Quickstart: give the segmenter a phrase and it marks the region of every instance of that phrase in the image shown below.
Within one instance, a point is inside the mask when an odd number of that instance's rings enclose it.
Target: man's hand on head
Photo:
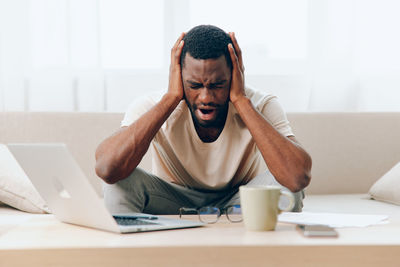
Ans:
[[[178,100],[179,101],[183,99],[184,95],[182,79],[182,74],[181,76],[182,71],[181,68],[180,59],[182,51],[184,44],[183,38],[185,35],[185,33],[181,33],[181,34],[171,50],[171,60],[169,78],[168,94],[172,96]]]
[[[246,96],[245,94],[244,71],[244,67],[243,63],[241,50],[236,39],[234,32],[230,32],[229,35],[231,38],[233,45],[228,43],[228,48],[230,55],[232,63],[232,73],[230,93],[230,100],[235,106],[239,100]]]

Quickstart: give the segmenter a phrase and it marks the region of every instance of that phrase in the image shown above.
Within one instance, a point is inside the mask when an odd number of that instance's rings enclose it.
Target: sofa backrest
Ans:
[[[297,138],[313,158],[312,181],[306,192],[310,194],[358,193],[365,193],[373,183],[396,163],[400,161],[400,143],[397,139],[400,135],[400,113],[288,113],[288,117]],[[0,143],[33,142],[61,142],[66,143],[71,152],[100,195],[101,193],[101,180],[94,173],[95,160],[94,155],[96,147],[99,143],[118,129],[123,116],[119,113],[95,113],[21,112],[1,112],[0,117]],[[147,154],[139,166],[147,170],[151,170],[151,155]]]
[[[312,181],[306,193],[315,194],[326,194],[367,193],[372,184],[377,180],[400,160],[400,113],[346,113],[288,113],[288,118],[291,123],[294,133],[299,141],[310,154],[313,160],[312,175]]]
[[[94,171],[95,161],[95,150],[98,144],[118,128],[123,115],[114,113],[86,113],[52,112],[2,112],[0,115],[0,143],[7,143],[30,142],[34,143],[47,142],[57,142],[66,143],[68,148],[77,161],[84,173],[89,177],[90,181],[95,187],[98,193],[102,193],[101,186],[101,180],[96,176]]]

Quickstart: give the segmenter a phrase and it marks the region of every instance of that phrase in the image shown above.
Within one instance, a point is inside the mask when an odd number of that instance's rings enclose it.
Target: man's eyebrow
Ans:
[[[210,84],[215,85],[219,85],[223,84],[228,80],[218,80],[215,82]]]
[[[187,83],[195,84],[196,85],[201,84],[201,83],[189,80],[186,80]]]
[[[224,83],[228,81],[226,80],[218,80],[215,82],[209,84],[215,85],[219,85]],[[201,84],[201,83],[189,80],[186,80],[187,83],[196,84]]]
[[[227,80],[217,80],[217,81],[213,83],[209,83],[214,86],[216,85],[220,85],[223,84],[227,82]],[[194,85],[201,85],[202,83],[197,82],[189,80],[186,80],[186,82],[191,84]]]

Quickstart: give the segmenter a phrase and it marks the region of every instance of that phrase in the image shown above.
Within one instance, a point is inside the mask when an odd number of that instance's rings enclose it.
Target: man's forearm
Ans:
[[[311,162],[311,158],[298,144],[286,137],[281,135],[269,122],[265,120],[263,116],[255,109],[251,102],[247,97],[243,96],[233,104],[239,113],[242,119],[246,125],[255,141],[269,169],[274,176],[280,183],[294,192],[298,191],[307,186],[310,180]]]
[[[102,142],[99,146],[96,152],[96,172],[102,179],[108,183],[114,183],[129,176],[131,172],[135,169],[140,162],[147,151],[152,140],[163,124],[179,103],[181,99],[166,93],[161,100],[152,109],[147,112],[135,122],[128,127],[121,129],[116,133]]]

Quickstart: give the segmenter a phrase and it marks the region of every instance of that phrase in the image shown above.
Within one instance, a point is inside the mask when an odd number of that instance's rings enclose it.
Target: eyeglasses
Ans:
[[[229,221],[233,223],[242,222],[242,216],[241,209],[240,205],[232,205],[225,208],[221,208],[209,206],[205,207],[197,208],[189,208],[183,207],[179,209],[179,217],[181,218],[185,215],[190,215],[197,214],[199,217],[199,221],[210,224],[217,222],[222,214],[226,214]]]

